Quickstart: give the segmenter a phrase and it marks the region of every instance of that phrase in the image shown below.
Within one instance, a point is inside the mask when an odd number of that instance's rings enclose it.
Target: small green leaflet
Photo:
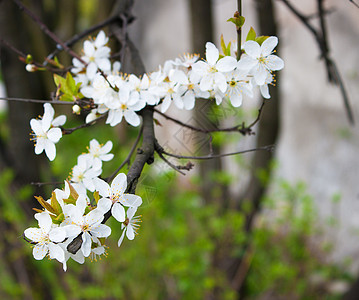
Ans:
[[[81,83],[76,83],[72,76],[70,72],[67,72],[66,77],[66,78],[59,76],[61,75],[54,74],[54,81],[58,89],[62,93],[59,98],[59,100],[64,101],[74,101],[78,99],[83,98],[83,96],[79,91],[79,89],[81,85]]]

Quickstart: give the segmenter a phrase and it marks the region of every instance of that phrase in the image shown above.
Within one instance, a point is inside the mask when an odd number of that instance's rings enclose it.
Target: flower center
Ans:
[[[82,231],[84,232],[89,231],[91,227],[87,224],[85,224],[81,226]]]
[[[122,109],[120,110],[127,110],[127,108],[128,108],[126,104],[121,104],[120,108]]]
[[[209,73],[215,73],[219,71],[214,67],[216,66],[210,66],[208,70]]]
[[[231,87],[235,87],[237,84],[237,82],[232,80],[232,81],[229,82],[229,84]]]
[[[266,64],[267,62],[267,58],[262,56],[261,55],[258,59],[259,63],[262,64]]]

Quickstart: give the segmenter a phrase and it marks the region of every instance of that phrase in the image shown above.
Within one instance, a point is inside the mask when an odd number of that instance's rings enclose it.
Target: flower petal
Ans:
[[[109,184],[103,180],[99,178],[94,178],[93,180],[95,187],[95,188],[99,193],[102,197],[104,197],[109,198],[111,195],[111,188]]]
[[[66,237],[66,231],[65,229],[61,227],[56,227],[58,228],[53,228],[49,233],[49,238],[51,241],[59,243],[64,241]]]
[[[57,117],[52,121],[52,125],[55,126],[61,126],[65,124],[66,120],[66,116],[65,115],[61,115]]]
[[[140,125],[140,117],[132,110],[126,110],[124,113],[124,117],[127,122],[128,123],[133,126],[136,127],[139,125]]]
[[[122,204],[123,205],[127,207],[139,207],[142,203],[142,199],[140,196],[131,194],[123,194],[120,201]]]
[[[239,70],[248,71],[250,70],[257,65],[258,61],[258,60],[250,56],[243,56],[238,62],[237,67]]]
[[[253,58],[257,58],[259,57],[261,53],[261,49],[260,45],[256,42],[251,40],[244,42],[243,48],[248,55]]]
[[[55,159],[56,155],[56,148],[54,143],[49,140],[47,140],[46,143],[45,148],[45,152],[50,161],[53,161]]]
[[[90,255],[91,251],[91,246],[92,242],[90,234],[88,232],[84,232],[82,235],[82,242],[83,240],[81,247],[82,252],[85,257],[88,257]]]
[[[51,229],[52,221],[50,216],[47,212],[43,212],[41,213],[37,213],[34,215],[35,219],[37,219],[39,226],[44,232],[49,233],[50,229]]]
[[[111,212],[114,218],[119,222],[124,222],[126,218],[125,217],[125,210],[123,206],[118,202],[115,202],[112,207]]]
[[[120,247],[124,238],[126,229],[122,232],[122,234],[118,242],[118,247]]]
[[[91,234],[96,237],[100,238],[104,238],[108,237],[111,233],[111,228],[108,226],[104,224],[100,224],[94,228],[91,229]]]
[[[35,135],[39,135],[43,134],[42,126],[41,122],[42,122],[41,120],[31,119],[30,122],[31,129],[32,129],[35,134]]]
[[[229,72],[233,70],[234,70],[237,65],[237,60],[233,57],[229,56],[225,56],[218,61],[216,65],[217,70],[221,72]]]
[[[214,65],[215,65],[219,57],[219,52],[215,45],[213,43],[209,42],[207,42],[206,45],[206,59],[209,64],[213,66]]]
[[[277,46],[278,42],[278,38],[274,36],[271,36],[264,41],[261,46],[261,52],[263,56],[267,56],[271,54],[276,46]]]
[[[284,65],[284,61],[282,59],[275,55],[270,55],[269,57],[268,55],[266,66],[268,68],[271,70],[279,70],[283,69]]]
[[[36,242],[40,242],[42,239],[43,233],[41,229],[39,228],[27,228],[24,232],[25,237],[30,240]]]
[[[50,128],[55,112],[53,108],[50,103],[45,103],[44,106],[44,114],[42,120],[42,127],[45,132]]]
[[[242,94],[240,93],[233,93],[230,98],[231,103],[234,107],[238,107],[242,105]]]
[[[268,99],[270,98],[269,89],[267,84],[263,84],[265,85],[261,85],[260,88],[261,96],[262,94],[263,98]]]
[[[126,233],[126,235],[129,240],[133,240],[135,236],[135,233],[133,228],[130,224],[127,228]]]
[[[54,143],[57,143],[59,141],[62,136],[62,132],[60,128],[52,128],[48,131],[47,135],[48,139]]]
[[[48,245],[40,244],[36,244],[33,249],[33,255],[36,260],[41,260],[45,257],[48,252]]]
[[[127,187],[127,176],[123,173],[119,173],[114,179],[111,184],[111,188],[112,194],[118,196],[122,195],[125,191]]]
[[[49,243],[49,248],[48,246],[49,252],[49,256],[51,259],[55,259],[59,261],[59,262],[63,262],[65,261],[65,257],[64,250],[58,245],[53,243]]]
[[[112,205],[112,201],[110,199],[106,198],[102,198],[98,201],[97,206],[97,208],[101,210],[104,214],[109,211]]]
[[[84,217],[86,225],[87,224],[91,226],[95,226],[100,223],[101,223],[104,217],[104,213],[99,209],[95,209],[91,211],[86,215]]]

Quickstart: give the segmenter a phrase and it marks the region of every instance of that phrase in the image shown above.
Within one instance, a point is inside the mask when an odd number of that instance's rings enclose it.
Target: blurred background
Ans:
[[[243,14],[246,18],[243,39],[252,25],[258,34],[279,36],[277,54],[285,60],[285,68],[277,76],[276,87],[271,87],[272,98],[265,104],[261,120],[255,128],[256,135],[242,136],[237,133],[220,133],[212,135],[215,153],[222,153],[275,143],[275,152],[257,152],[234,157],[202,162],[192,161],[196,167],[185,176],[177,174],[157,157],[154,164],[145,168],[136,192],[145,201],[140,210],[142,225],[134,241],[125,241],[119,249],[116,243],[122,231],[116,222],[109,221],[113,232],[108,241],[108,256],[100,261],[80,265],[70,260],[66,274],[58,262],[46,260],[36,262],[31,255],[32,248],[21,237],[25,228],[37,225],[33,217],[32,207],[40,208],[33,195],[49,198],[54,185],[31,185],[30,182],[60,182],[68,176],[77,159],[93,137],[103,144],[108,140],[114,141],[114,160],[104,164],[104,177],[110,175],[125,158],[137,135],[137,129],[123,124],[114,128],[100,125],[77,131],[58,142],[56,160],[50,165],[44,155],[36,156],[29,138],[29,120],[43,112],[42,105],[16,102],[1,103],[0,128],[0,298],[5,299],[341,299],[358,299],[359,245],[359,134],[358,130],[359,106],[357,102],[359,91],[359,8],[349,1],[324,0],[330,56],[337,64],[351,103],[356,125],[351,125],[347,118],[340,89],[328,82],[326,70],[317,43],[310,32],[282,1],[252,0],[243,2]],[[127,27],[129,36],[139,50],[147,72],[156,71],[165,61],[187,53],[200,53],[203,57],[206,41],[213,41],[219,48],[221,33],[225,41],[235,43],[236,33],[233,24],[226,22],[237,9],[237,0],[136,0],[132,12],[137,19]],[[64,41],[93,25],[108,18],[114,11],[115,0],[37,0],[23,2],[53,31]],[[11,0],[2,0],[0,4],[0,37],[40,62],[57,47]],[[55,88],[49,72],[28,73],[14,52],[1,46],[1,92],[3,96],[42,99],[49,99]],[[194,112],[186,112],[171,108],[167,114],[186,122],[206,128],[231,126],[254,121],[262,99],[257,95],[254,99],[246,98],[240,110],[228,104],[217,106],[199,99]],[[158,123],[155,128],[159,143],[172,152],[185,155],[206,155],[209,151],[209,137],[196,134],[155,114]],[[320,0],[291,1],[315,28],[319,28],[317,5]],[[71,116],[71,107],[55,107],[57,113],[70,115],[67,127],[80,125],[85,116]],[[70,56],[62,52],[58,58],[63,65],[71,64]],[[82,44],[81,40],[72,48],[80,54]],[[106,33],[112,36],[111,29],[105,28]],[[114,50],[119,45],[112,42],[111,46]]]

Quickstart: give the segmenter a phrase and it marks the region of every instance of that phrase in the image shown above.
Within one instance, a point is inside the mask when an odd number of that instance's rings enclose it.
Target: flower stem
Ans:
[[[240,60],[241,54],[241,27],[238,27],[237,30],[237,61]],[[237,0],[238,11],[238,15],[241,16],[242,16],[242,0]]]

